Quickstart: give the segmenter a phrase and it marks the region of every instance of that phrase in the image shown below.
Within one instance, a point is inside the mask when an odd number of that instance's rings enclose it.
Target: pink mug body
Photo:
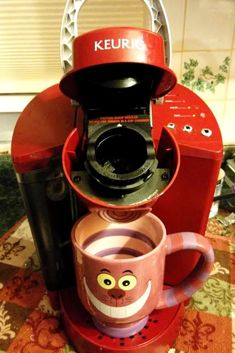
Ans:
[[[209,243],[203,236],[193,233],[179,233],[167,236],[164,225],[156,216],[150,213],[132,222],[126,223],[112,223],[101,218],[94,212],[79,219],[72,229],[72,237],[74,260],[78,294],[84,306],[95,319],[107,325],[127,325],[141,320],[150,314],[153,310],[176,305],[190,297],[206,280],[213,265],[213,251]],[[165,290],[163,282],[164,276],[165,259],[168,254],[183,249],[193,249],[202,252],[203,262],[195,269],[194,273],[177,287]]]

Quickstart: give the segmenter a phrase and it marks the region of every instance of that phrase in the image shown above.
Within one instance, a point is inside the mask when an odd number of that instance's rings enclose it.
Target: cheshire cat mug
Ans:
[[[126,223],[111,223],[101,218],[96,213],[91,213],[78,220],[72,230],[72,238],[77,289],[81,301],[91,316],[97,328],[106,334],[115,337],[125,337],[135,334],[145,326],[149,315],[154,309],[160,309],[173,306],[191,297],[194,292],[199,289],[207,278],[213,265],[214,255],[211,245],[203,236],[192,232],[184,232],[167,235],[164,224],[154,215],[150,213],[132,222]],[[188,249],[199,251],[202,255],[198,264],[190,275],[176,287],[165,289],[163,284],[165,261],[166,256],[183,249]],[[177,262],[175,266],[177,272]]]

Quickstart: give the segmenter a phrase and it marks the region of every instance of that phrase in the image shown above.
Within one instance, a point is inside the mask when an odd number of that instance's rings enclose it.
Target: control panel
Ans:
[[[171,130],[177,140],[182,152],[186,149],[195,149],[197,155],[201,149],[201,154],[205,154],[205,158],[211,152],[221,151],[221,134],[216,120],[212,112],[202,99],[189,89],[181,85],[177,84],[173,90],[165,96],[162,104],[153,104],[152,110],[153,120],[153,132],[154,138],[158,139],[159,129],[160,126],[164,126]]]

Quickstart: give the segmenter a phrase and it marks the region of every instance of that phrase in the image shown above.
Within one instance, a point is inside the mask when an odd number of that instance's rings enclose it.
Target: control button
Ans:
[[[168,123],[167,127],[173,129],[175,128],[175,124],[171,122],[172,123]]]
[[[202,135],[208,137],[210,137],[212,134],[212,130],[209,129],[209,128],[205,128],[201,130]]]
[[[188,125],[186,125],[183,127],[183,131],[188,132],[188,133],[192,132],[193,129],[192,126]]]

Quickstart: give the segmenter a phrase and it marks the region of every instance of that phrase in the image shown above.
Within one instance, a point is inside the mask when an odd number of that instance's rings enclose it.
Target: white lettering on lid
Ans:
[[[107,50],[111,49],[111,40],[110,39],[106,39],[104,42],[104,49]]]
[[[129,49],[130,48],[129,44],[130,40],[128,39],[124,39],[126,38],[122,39],[122,48],[125,49],[123,48],[128,48]]]
[[[109,39],[98,40],[94,42],[94,50],[96,51],[101,50],[101,51],[105,50],[118,49],[134,49],[143,50],[147,47],[146,46],[145,42],[141,39],[137,38],[135,39],[121,38],[116,39],[108,38]]]
[[[94,47],[95,51],[100,50],[105,50],[101,47],[102,41],[102,40],[98,41],[95,41],[95,49]]]

